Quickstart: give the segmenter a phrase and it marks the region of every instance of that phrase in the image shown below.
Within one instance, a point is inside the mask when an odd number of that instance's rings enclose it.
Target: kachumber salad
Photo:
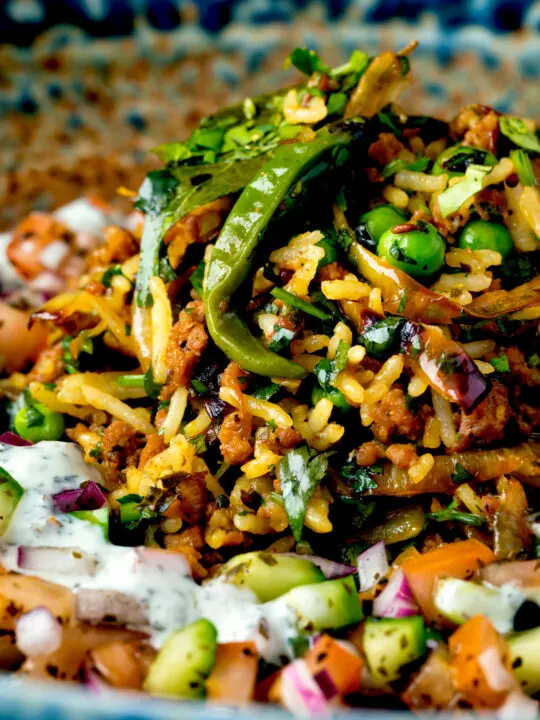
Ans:
[[[539,137],[534,122],[477,105],[460,110],[451,122],[407,113],[395,102],[409,72],[411,46],[371,58],[358,49],[342,67],[330,68],[313,51],[297,48],[288,60],[306,76],[296,86],[231,106],[202,121],[188,139],[156,148],[164,167],[150,172],[139,191],[119,189],[133,200],[133,214],[119,217],[103,202],[80,200],[51,214],[32,213],[6,239],[12,286],[0,305],[4,433],[0,438],[0,666],[27,676],[85,683],[94,692],[126,687],[159,696],[233,703],[252,701],[278,703],[299,716],[326,716],[341,706],[425,709],[492,709],[502,717],[535,718],[540,684],[540,419]]]

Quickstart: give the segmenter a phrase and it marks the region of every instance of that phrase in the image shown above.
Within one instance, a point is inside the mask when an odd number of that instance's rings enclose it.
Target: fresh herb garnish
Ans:
[[[535,134],[530,130],[525,122],[521,118],[513,116],[502,116],[499,120],[500,132],[513,142],[517,146],[533,152],[540,153],[540,142]]]
[[[463,483],[468,482],[475,477],[470,473],[458,462],[455,466],[455,469],[451,476],[452,482],[459,484]]]
[[[339,475],[351,489],[356,494],[361,495],[370,490],[377,489],[377,483],[372,476],[382,474],[382,466],[378,465],[366,466],[360,466],[353,462],[346,462],[338,471]]]
[[[402,159],[397,158],[389,162],[381,171],[382,177],[386,179],[399,172],[397,171],[406,170],[422,172],[427,169],[430,161],[428,157],[420,157],[410,163]]]
[[[458,504],[457,500],[454,499],[447,507],[438,511],[426,514],[426,519],[436,522],[449,522],[453,521],[460,522],[467,525],[480,526],[484,524],[485,520],[483,516],[470,513],[467,513],[457,510]]]
[[[295,335],[294,331],[279,325],[275,325],[273,334],[270,342],[268,348],[274,352],[279,352],[288,348]]]
[[[320,360],[314,368],[314,372],[319,384],[323,390],[328,391],[333,388],[333,384],[338,374],[347,366],[348,353],[350,346],[342,340],[340,340],[336,349],[335,355],[333,359],[324,358]]]
[[[321,309],[306,301],[287,291],[282,288],[274,287],[271,291],[272,296],[300,310],[321,320],[328,320],[332,317]]]
[[[290,528],[297,543],[301,540],[307,506],[315,489],[327,473],[329,452],[318,454],[311,458],[309,448],[305,445],[290,450],[280,462],[279,471],[279,476],[283,501],[289,520]]]
[[[399,343],[401,330],[404,325],[405,321],[402,317],[388,316],[371,325],[362,331],[357,341],[364,346],[369,354],[379,358],[392,351]]]
[[[191,284],[199,296],[202,297],[204,292],[203,288],[203,284],[205,269],[205,262],[206,261],[202,260],[190,276],[190,280]]]
[[[147,394],[150,398],[155,399],[158,397],[161,390],[161,385],[155,382],[152,366],[150,366],[144,376],[143,386]]]
[[[195,378],[191,380],[191,384],[195,391],[199,394],[204,396],[209,395],[209,389],[207,385],[198,379]]]
[[[297,47],[289,55],[285,62],[285,67],[292,65],[307,76],[311,76],[314,72],[318,72],[329,75],[331,72],[331,68],[323,62],[317,53],[313,50],[303,47]]]
[[[102,450],[102,444],[103,443],[99,442],[89,451],[89,454],[92,458],[97,459],[101,458]]]
[[[501,373],[506,373],[510,372],[510,367],[508,358],[506,354],[502,354],[498,357],[489,359],[490,364],[495,368],[495,370]]]
[[[282,388],[278,383],[272,383],[266,386],[258,388],[251,392],[251,396],[260,399],[268,401],[272,399]]]
[[[112,277],[119,275],[123,275],[121,266],[117,264],[110,267],[106,269],[102,275],[101,279],[101,283],[107,288],[111,288]]]

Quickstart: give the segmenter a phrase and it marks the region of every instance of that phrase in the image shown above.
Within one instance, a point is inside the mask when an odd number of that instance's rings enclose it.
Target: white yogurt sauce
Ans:
[[[100,527],[89,522],[55,511],[50,495],[69,489],[77,489],[83,481],[100,480],[99,472],[85,463],[79,448],[71,443],[45,441],[29,447],[14,447],[0,444],[0,465],[26,490],[15,511],[8,530],[0,540],[0,562],[9,570],[31,574],[69,587],[76,592],[81,589],[96,589],[122,592],[136,598],[146,609],[154,645],[159,648],[169,633],[199,618],[205,617],[216,626],[219,642],[255,640],[261,656],[270,662],[278,662],[281,656],[291,656],[290,638],[296,635],[294,611],[278,600],[262,605],[251,591],[217,580],[199,587],[190,577],[158,567],[150,567],[141,563],[134,548],[116,546],[107,542]],[[18,546],[77,548],[95,557],[98,568],[93,576],[21,570],[16,562]]]

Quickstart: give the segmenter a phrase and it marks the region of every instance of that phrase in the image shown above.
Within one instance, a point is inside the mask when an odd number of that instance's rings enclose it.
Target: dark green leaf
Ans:
[[[31,405],[27,406],[26,413],[26,425],[29,427],[37,427],[43,425],[45,417],[35,406]]]
[[[331,360],[327,358],[321,359],[314,368],[314,373],[321,388],[326,391],[330,390],[338,374],[345,369],[347,363],[348,351],[351,347],[341,339],[338,344],[334,358]]]
[[[426,519],[436,522],[448,522],[453,521],[460,522],[463,524],[475,526],[480,526],[484,524],[485,518],[482,516],[470,513],[461,512],[457,510],[458,503],[455,499],[445,509],[431,513],[426,513]]]
[[[377,483],[372,476],[382,473],[382,466],[376,465],[366,467],[357,465],[355,462],[346,462],[337,472],[355,494],[363,495],[367,490],[377,489]]]
[[[460,463],[456,463],[455,469],[451,476],[452,481],[457,484],[460,484],[471,481],[475,477],[465,469]]]
[[[495,370],[501,373],[506,373],[510,372],[510,367],[509,363],[508,358],[505,354],[502,354],[498,357],[489,359],[490,364],[495,368]]]
[[[268,401],[270,400],[282,390],[282,387],[276,383],[272,383],[268,385],[260,388],[258,388],[251,393],[251,396],[260,399]]]
[[[363,345],[369,354],[379,358],[383,357],[394,349],[399,342],[400,336],[400,332],[405,322],[403,318],[389,316],[376,322],[364,330],[358,338],[359,343]]]
[[[295,67],[301,72],[309,76],[316,72],[327,74],[331,74],[331,69],[328,65],[324,64],[316,52],[310,49],[303,47],[298,47],[292,51],[286,61],[286,65],[292,64]]]
[[[145,374],[143,384],[145,390],[147,394],[150,398],[154,399],[158,397],[161,390],[161,385],[155,382],[152,367],[150,366],[148,370]]]
[[[297,542],[301,540],[306,509],[310,499],[315,489],[327,473],[328,465],[328,458],[331,453],[324,453],[316,455],[311,459],[308,447],[304,445],[289,451],[280,462],[279,473],[283,501],[289,520],[291,530]]]
[[[95,459],[99,459],[101,457],[102,451],[102,443],[100,442],[99,441],[89,453],[90,456]]]
[[[345,109],[347,102],[348,98],[346,93],[340,92],[333,92],[329,97],[327,104],[327,111],[329,116],[336,115],[342,115]]]
[[[267,347],[274,352],[279,352],[288,348],[295,335],[294,331],[282,326],[275,325],[271,341]]]
[[[189,278],[192,285],[195,290],[202,299],[203,296],[203,284],[205,269],[205,262],[206,261],[202,260],[194,271]]]
[[[134,493],[130,493],[117,499],[118,504],[124,504],[132,502],[140,503],[143,499],[144,498],[140,495]]]
[[[209,389],[207,385],[201,381],[197,379],[193,379],[191,382],[192,387],[201,395],[208,395],[209,393]]]
[[[106,269],[103,274],[101,278],[101,282],[106,288],[110,288],[112,279],[116,275],[123,275],[123,273],[120,265],[113,265]]]

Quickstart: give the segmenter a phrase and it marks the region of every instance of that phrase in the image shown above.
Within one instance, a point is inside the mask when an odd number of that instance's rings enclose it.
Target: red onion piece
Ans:
[[[120,625],[130,624],[135,625],[148,624],[148,619],[146,611],[142,604],[134,597],[128,594],[116,591],[93,589],[81,589],[76,593],[75,602],[76,619],[94,624],[105,622]]]
[[[400,618],[419,614],[419,610],[414,600],[405,576],[402,570],[398,569],[392,573],[388,583],[381,593],[376,597],[373,603],[373,615],[379,617]]]
[[[367,591],[374,587],[387,574],[389,567],[384,542],[380,541],[359,555],[357,559],[357,563],[360,586],[360,591]]]
[[[65,242],[60,240],[55,240],[46,245],[39,254],[39,260],[46,269],[50,271],[56,271],[71,252],[69,245]]]
[[[184,554],[157,548],[153,548],[142,546],[135,548],[136,557],[135,570],[153,569],[157,569],[162,572],[173,572],[187,576],[191,576],[191,569],[188,560]]]
[[[500,720],[516,720],[517,717],[520,720],[537,720],[540,711],[540,707],[538,701],[532,699],[519,690],[516,690],[509,693],[504,703],[495,711],[494,716]]]
[[[338,695],[338,690],[328,670],[324,669],[315,674],[314,678],[316,682],[319,686],[327,700],[330,700],[334,697]]]
[[[16,645],[23,654],[30,657],[34,656],[47,655],[56,651],[61,646],[63,632],[61,623],[45,606],[39,606],[20,616],[16,623],[15,631]]]
[[[0,435],[0,443],[12,446],[21,447],[30,446],[34,444],[30,441],[24,439],[18,435],[10,431],[6,431]]]
[[[52,499],[56,509],[63,513],[86,510],[90,511],[99,509],[106,504],[106,500],[105,496],[97,484],[93,481],[88,481],[84,487],[71,490],[62,491],[53,495]]]
[[[356,573],[355,567],[333,561],[317,556],[308,554],[288,553],[282,553],[286,556],[301,559],[308,560],[321,569],[326,579],[331,579],[343,577]]]
[[[46,300],[60,293],[64,289],[65,281],[58,275],[54,272],[48,270],[39,274],[28,283],[28,287],[35,291],[43,293]]]
[[[41,546],[43,547],[19,546],[18,551],[18,567],[25,570],[47,572],[62,574],[69,574],[94,575],[97,567],[97,561],[95,557],[77,548],[64,548]]]
[[[107,691],[111,690],[111,686],[106,683],[98,672],[93,668],[87,659],[82,665],[80,669],[84,684],[89,691],[96,694],[102,694]]]
[[[283,669],[281,677],[281,699],[285,708],[295,715],[302,717],[326,717],[330,715],[328,702],[323,692],[313,677],[305,661],[299,659],[293,661]]]

